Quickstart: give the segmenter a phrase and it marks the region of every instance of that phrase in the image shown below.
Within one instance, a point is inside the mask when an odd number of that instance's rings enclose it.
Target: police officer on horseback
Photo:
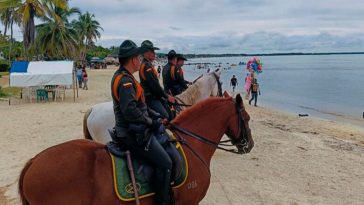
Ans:
[[[183,89],[183,91],[187,89],[188,87],[187,85],[193,84],[192,83],[184,79],[184,72],[183,70],[184,62],[187,61],[187,58],[183,56],[185,55],[179,54],[177,54],[177,70],[179,71],[178,73],[180,74],[181,82],[180,80],[180,85]]]
[[[121,45],[119,49],[119,57],[120,67],[115,73],[112,79],[111,85],[113,102],[113,106],[115,117],[115,134],[112,138],[114,143],[123,148],[129,150],[133,153],[146,161],[155,168],[154,177],[153,176],[156,193],[156,204],[163,205],[171,204],[170,193],[170,181],[172,165],[172,161],[168,154],[157,139],[159,134],[164,132],[164,127],[159,118],[161,116],[148,108],[145,102],[143,88],[134,77],[133,74],[139,70],[142,58],[141,55],[145,50],[139,47],[131,40],[125,40]]]
[[[188,88],[183,76],[183,72],[180,66],[177,66],[177,60],[179,55],[173,50],[172,50],[167,54],[168,62],[163,68],[162,74],[163,80],[164,88],[167,93],[171,93],[173,96],[181,94],[184,90]]]
[[[142,64],[139,71],[140,83],[144,90],[145,97],[146,103],[149,107],[161,115],[161,117],[169,120],[173,120],[173,114],[170,110],[168,106],[167,101],[174,104],[175,100],[172,96],[165,93],[159,82],[158,73],[155,69],[152,63],[155,59],[155,50],[159,50],[159,48],[155,47],[151,41],[147,40],[142,42],[141,47],[144,51]]]

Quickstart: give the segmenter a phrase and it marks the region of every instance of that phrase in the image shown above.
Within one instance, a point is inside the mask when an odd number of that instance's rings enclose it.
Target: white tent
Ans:
[[[14,73],[16,72],[10,74],[10,86],[19,87],[39,86],[48,85],[73,85],[73,61],[41,61],[37,62],[30,62],[28,66],[27,72],[21,73]]]

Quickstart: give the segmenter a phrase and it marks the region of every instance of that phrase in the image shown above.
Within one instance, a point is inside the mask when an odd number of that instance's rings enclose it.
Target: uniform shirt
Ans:
[[[156,71],[151,62],[145,59],[144,58],[141,67],[139,71],[139,75],[142,88],[143,86],[145,96],[148,98],[152,98],[160,100],[162,98],[167,98],[167,96],[163,89],[160,85],[157,72]]]
[[[162,75],[163,79],[164,89],[168,94],[171,90],[174,96],[181,93],[179,92],[176,93],[177,90],[180,91],[187,89],[188,86],[187,85],[184,79],[183,72],[182,68],[179,66],[175,66],[169,63],[167,63],[163,68]]]
[[[170,72],[172,64],[168,63],[164,66],[163,65],[162,74],[163,84],[165,92],[169,93],[169,92],[171,85]]]
[[[148,109],[144,101],[144,97],[143,90],[139,84],[135,79],[132,74],[128,71],[122,66],[115,72],[115,73],[112,79],[111,88],[112,90],[113,106],[115,117],[116,127],[128,128],[130,123],[152,125],[152,120],[148,114]],[[118,84],[114,84],[115,79],[121,74],[123,75]],[[115,96],[114,89],[118,94],[118,96]]]
[[[175,75],[175,80],[176,84],[180,86],[184,90],[188,88],[187,84],[184,78],[184,75],[182,66],[176,66]]]

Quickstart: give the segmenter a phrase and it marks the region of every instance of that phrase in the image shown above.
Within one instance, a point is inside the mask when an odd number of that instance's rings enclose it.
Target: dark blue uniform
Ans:
[[[122,65],[114,74],[111,85],[114,111],[116,124],[115,123],[116,136],[113,140],[122,147],[129,150],[134,154],[145,160],[155,168],[154,178],[156,187],[156,204],[169,204],[169,200],[170,182],[172,166],[172,161],[168,154],[162,146],[160,142],[157,141],[158,135],[162,132],[158,132],[161,124],[156,120],[153,114],[159,115],[148,110],[147,106],[145,102],[143,90],[141,86],[130,73]],[[149,130],[153,133],[148,136],[148,130]],[[147,145],[149,149],[145,149]]]
[[[158,113],[164,118],[169,120],[173,120],[173,116],[167,104],[167,100],[168,96],[160,85],[158,77],[158,74],[151,62],[146,59],[143,59],[143,60],[139,73],[141,84],[144,90],[146,100],[146,104],[152,109]]]

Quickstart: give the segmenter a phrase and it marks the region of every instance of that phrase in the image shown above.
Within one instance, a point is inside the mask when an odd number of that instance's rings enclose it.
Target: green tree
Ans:
[[[6,35],[8,29],[10,29],[10,39],[8,43],[8,48],[7,55],[10,63],[11,59],[13,59],[11,55],[14,42],[13,35],[13,27],[14,23],[19,26],[20,26],[21,21],[21,17],[19,13],[13,8],[9,8],[1,10],[0,11],[0,20],[4,25],[4,35]]]
[[[23,39],[24,47],[27,54],[35,39],[35,30],[34,17],[40,17],[44,16],[47,12],[50,13],[53,11],[49,8],[49,5],[55,5],[55,6],[63,9],[67,9],[68,1],[66,0],[0,0],[0,10],[4,10],[7,9],[12,8],[21,16],[21,20],[23,32]]]
[[[110,49],[102,47],[103,46],[95,46],[93,47],[92,47],[88,50],[86,55],[86,59],[89,60],[93,57],[98,57],[102,59],[106,57],[113,52]]]
[[[36,47],[40,53],[52,59],[57,59],[72,58],[76,57],[78,50],[78,45],[79,37],[74,27],[69,22],[68,18],[75,14],[80,14],[80,10],[77,8],[72,8],[68,10],[56,7],[49,6],[50,9],[51,7],[53,11],[40,18],[43,23],[36,26],[37,35],[36,38]]]
[[[94,45],[94,41],[101,37],[100,30],[103,30],[98,21],[94,20],[95,16],[94,15],[89,13],[90,12],[85,12],[87,13],[81,15],[78,20],[74,20],[72,23],[77,31],[80,37],[80,57],[83,61],[84,60],[86,59],[86,55],[88,48]]]

